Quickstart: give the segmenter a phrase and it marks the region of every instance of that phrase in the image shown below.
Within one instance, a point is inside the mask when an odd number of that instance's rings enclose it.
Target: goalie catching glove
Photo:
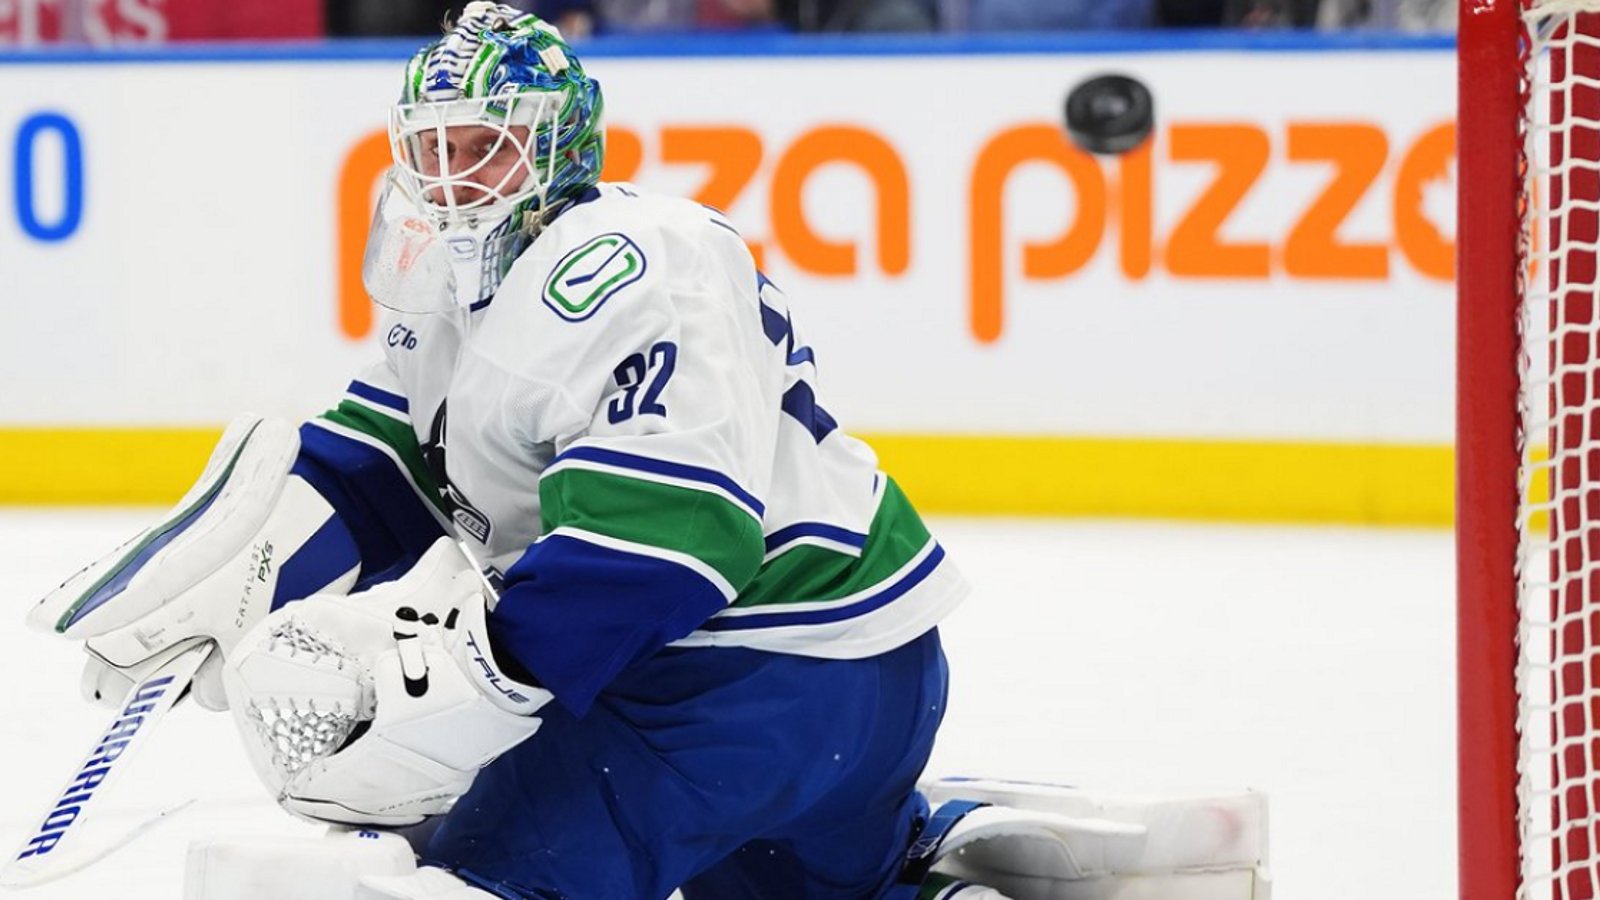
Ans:
[[[306,818],[346,824],[407,825],[444,812],[469,788],[479,769],[538,730],[541,721],[532,714],[552,697],[548,691],[514,682],[495,664],[486,632],[486,585],[453,541],[441,537],[404,577],[348,596],[316,596],[271,613],[248,633],[223,671],[228,699],[254,768],[285,809]]]
[[[308,482],[290,472],[300,448],[296,427],[284,421],[243,415],[228,427],[195,486],[164,519],[103,558],[82,569],[36,605],[27,618],[32,627],[84,641],[89,655],[81,685],[86,698],[118,706],[130,688],[187,648],[208,639],[218,646],[194,679],[194,695],[205,708],[225,709],[219,665],[244,633],[276,605],[316,593],[345,592],[356,583],[360,558],[352,537],[329,504]]]

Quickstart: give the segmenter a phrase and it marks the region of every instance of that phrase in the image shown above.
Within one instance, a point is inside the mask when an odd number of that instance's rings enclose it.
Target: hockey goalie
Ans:
[[[936,815],[917,785],[945,709],[948,674],[937,626],[967,592],[961,576],[867,445],[843,432],[816,390],[816,364],[778,287],[758,270],[737,228],[716,209],[599,180],[604,153],[601,87],[551,25],[511,7],[478,1],[408,63],[389,124],[394,159],[374,219],[363,270],[368,293],[388,311],[384,359],[351,382],[338,407],[301,426],[246,415],[227,429],[198,483],[167,519],[81,572],[34,608],[32,623],[87,645],[86,693],[112,703],[184,648],[212,646],[190,688],[199,705],[230,712],[257,775],[288,813],[341,827],[316,847],[198,848],[215,856],[191,876],[190,897],[254,900],[291,894],[272,879],[323,880],[328,898],[753,898],[998,898],[993,889],[933,871],[936,858],[968,837],[1034,840],[1061,850],[1049,865],[1003,852],[1004,868],[1036,885],[1058,885],[1061,867],[1095,868],[1071,842],[1090,839],[1109,873],[1107,849],[1149,827],[1093,808],[1036,802],[1032,813],[958,802]]]

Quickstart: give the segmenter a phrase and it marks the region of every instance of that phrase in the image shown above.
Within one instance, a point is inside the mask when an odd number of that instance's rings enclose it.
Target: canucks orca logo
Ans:
[[[421,449],[428,468],[440,490],[452,521],[481,544],[487,545],[492,529],[492,524],[489,518],[476,508],[449,479],[446,461],[447,402],[441,402],[430,427],[428,440],[424,442]]]

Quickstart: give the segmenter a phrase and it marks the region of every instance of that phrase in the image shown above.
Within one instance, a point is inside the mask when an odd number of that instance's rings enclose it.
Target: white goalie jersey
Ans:
[[[665,646],[735,646],[828,658],[862,658],[895,648],[932,628],[964,595],[964,583],[868,446],[843,432],[816,395],[814,354],[798,337],[783,293],[757,270],[741,236],[717,211],[688,201],[644,194],[627,185],[600,185],[550,223],[513,265],[493,298],[452,314],[391,314],[382,326],[387,358],[351,384],[341,405],[303,430],[308,450],[352,494],[381,498],[377,518],[391,531],[406,516],[393,493],[415,494],[438,521],[472,543],[504,591],[491,620],[501,643],[566,704],[581,710],[620,668]],[[361,543],[361,514],[349,517]]]

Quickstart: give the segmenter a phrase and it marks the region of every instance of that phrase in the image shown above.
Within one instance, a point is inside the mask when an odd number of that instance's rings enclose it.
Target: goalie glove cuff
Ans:
[[[447,643],[452,643],[458,662],[474,683],[496,707],[513,714],[531,715],[552,698],[550,692],[532,683],[526,672],[511,659],[509,667],[498,663],[487,625],[487,601],[476,573],[466,572],[457,576],[463,602],[453,629],[446,620]],[[448,636],[451,630],[458,632],[454,637]]]

